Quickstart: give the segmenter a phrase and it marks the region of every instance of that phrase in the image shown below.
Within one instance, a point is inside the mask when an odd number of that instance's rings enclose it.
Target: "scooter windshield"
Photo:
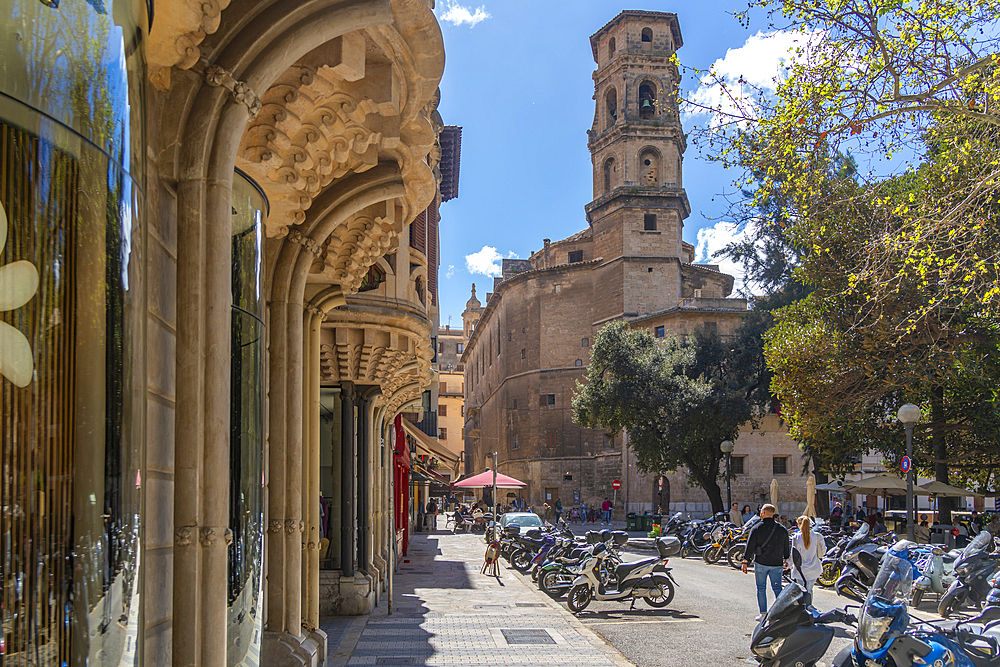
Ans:
[[[992,543],[992,534],[987,530],[983,530],[966,546],[962,554],[962,559],[964,560],[986,550]]]
[[[885,556],[875,582],[870,591],[859,618],[857,638],[862,649],[869,654],[877,653],[884,646],[894,621],[903,628],[906,623],[906,606],[910,596],[913,569],[909,560],[889,552]]]
[[[761,625],[765,629],[771,625],[776,619],[783,619],[790,615],[797,608],[805,608],[805,603],[804,598],[805,592],[803,588],[797,584],[791,584],[786,586],[768,610],[764,621]]]

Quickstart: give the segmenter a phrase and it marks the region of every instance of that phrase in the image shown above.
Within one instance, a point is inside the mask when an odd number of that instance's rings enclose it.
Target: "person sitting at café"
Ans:
[[[920,521],[914,530],[915,539],[918,544],[930,544],[930,526],[927,519],[927,515],[924,514],[920,516]]]
[[[872,535],[877,536],[883,534],[888,533],[888,529],[885,523],[884,517],[880,511],[875,514],[875,524],[872,531]]]

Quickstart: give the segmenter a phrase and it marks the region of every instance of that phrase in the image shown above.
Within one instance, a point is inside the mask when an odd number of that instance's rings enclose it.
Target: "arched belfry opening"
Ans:
[[[606,95],[607,127],[612,127],[617,122],[618,110],[617,92],[615,88],[610,88]]]
[[[643,50],[651,50],[652,46],[653,36],[652,29],[648,27],[644,27],[641,32],[641,46]]]
[[[646,186],[656,186],[660,185],[661,178],[660,173],[660,155],[654,148],[645,148],[640,152],[638,170],[641,185]]]
[[[613,58],[616,52],[616,41],[613,36],[609,41],[608,50],[608,54],[609,60]]]
[[[657,99],[656,88],[654,84],[647,82],[643,82],[639,88],[639,108],[640,118],[647,119],[654,117],[657,113]]]
[[[613,158],[609,158],[605,161],[603,170],[604,180],[604,188],[606,194],[613,189],[614,183],[615,162]]]

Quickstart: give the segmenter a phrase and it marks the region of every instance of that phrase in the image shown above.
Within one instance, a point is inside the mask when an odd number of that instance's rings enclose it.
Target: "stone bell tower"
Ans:
[[[592,155],[594,200],[586,207],[588,221],[593,229],[595,256],[604,258],[609,280],[622,286],[620,293],[610,295],[601,308],[609,318],[623,313],[626,318],[676,306],[680,296],[681,264],[692,260],[685,256],[682,238],[683,221],[691,211],[682,183],[682,156],[686,146],[675,98],[680,75],[670,58],[683,43],[676,13],[624,10],[590,38],[597,69],[594,73],[596,109],[588,144]]]

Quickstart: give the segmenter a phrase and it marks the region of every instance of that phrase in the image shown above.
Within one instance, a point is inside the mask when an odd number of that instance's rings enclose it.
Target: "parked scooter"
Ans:
[[[911,596],[913,569],[911,560],[915,544],[901,539],[886,555],[877,578],[868,595],[860,615],[854,643],[840,652],[832,663],[834,667],[854,667],[858,665],[892,665],[900,667],[915,665],[928,665],[958,667],[997,667],[1000,663],[1000,633],[990,627],[968,627],[958,624],[951,629],[909,618],[907,603]],[[918,627],[910,629],[911,619]]]
[[[642,598],[651,606],[657,608],[665,607],[672,601],[676,584],[667,566],[668,557],[679,553],[681,545],[676,537],[660,537],[655,542],[659,556],[621,564],[615,568],[617,581],[614,588],[605,585],[600,576],[603,561],[609,557],[609,550],[605,544],[595,546],[592,556],[585,561],[581,568],[581,574],[577,577],[567,595],[567,606],[571,612],[582,612],[592,601],[631,600],[633,608],[636,599]]]
[[[835,609],[822,614],[812,606],[811,596],[799,583],[793,583],[786,586],[754,630],[751,640],[751,650],[756,660],[765,667],[781,667],[787,665],[813,667],[827,650],[835,634],[835,629],[828,624],[837,622],[851,624],[858,620],[845,610]]]
[[[920,575],[914,583],[911,595],[911,606],[917,609],[925,593],[935,593],[940,596],[944,595],[956,578],[954,567],[956,561],[961,555],[961,550],[952,550],[948,552],[938,546],[932,546],[930,556],[925,558],[920,568]]]
[[[993,541],[991,533],[985,530],[980,532],[964,550],[954,564],[956,579],[941,598],[938,605],[938,612],[942,617],[947,618],[964,604],[968,602],[979,604],[986,600],[990,587],[989,581],[998,568],[998,554],[991,554],[986,550],[992,547]]]

